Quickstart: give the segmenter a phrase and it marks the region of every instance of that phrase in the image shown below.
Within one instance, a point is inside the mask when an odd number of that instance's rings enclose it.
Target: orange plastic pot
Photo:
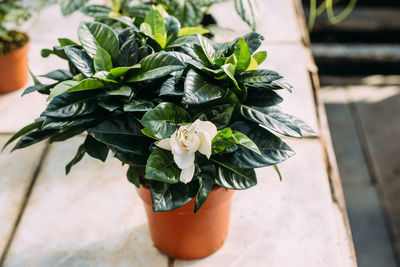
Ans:
[[[1,57],[0,58],[0,93],[8,93],[19,89],[25,86],[28,80],[28,60],[29,42],[22,47]]]
[[[217,188],[212,191],[206,201],[198,212],[194,215],[194,199],[185,205],[175,210],[164,212],[153,212],[150,191],[142,186],[138,190],[139,195],[143,201],[148,219],[151,237],[155,246],[161,251],[167,254],[169,257],[177,259],[196,259],[205,257],[212,254],[222,247],[228,235],[229,222],[233,190],[229,190],[222,188]]]

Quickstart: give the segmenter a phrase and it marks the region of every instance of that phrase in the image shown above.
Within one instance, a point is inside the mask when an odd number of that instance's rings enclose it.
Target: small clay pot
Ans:
[[[29,43],[26,43],[24,46],[1,57],[0,58],[0,93],[8,93],[20,89],[25,86],[28,80],[29,75],[28,70],[28,59]]]
[[[196,214],[194,214],[194,199],[185,205],[175,210],[164,212],[154,212],[152,209],[152,203],[149,189],[142,186],[137,190],[143,202],[147,214],[151,237],[155,246],[161,251],[167,254],[169,257],[177,259],[196,259],[205,257],[212,254],[222,247],[228,235],[229,222],[233,190],[229,190],[220,187],[212,190],[207,200]]]

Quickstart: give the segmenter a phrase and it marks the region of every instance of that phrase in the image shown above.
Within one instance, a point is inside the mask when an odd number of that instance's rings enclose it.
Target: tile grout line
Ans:
[[[358,140],[360,144],[362,154],[367,167],[367,170],[371,180],[371,183],[374,189],[378,196],[379,203],[378,203],[383,214],[385,224],[388,231],[392,249],[396,262],[396,263],[400,265],[400,254],[397,248],[397,242],[398,242],[394,226],[391,220],[390,212],[386,208],[388,205],[385,199],[385,195],[382,189],[378,180],[378,173],[372,157],[372,154],[369,148],[364,126],[361,119],[360,113],[356,104],[348,88],[345,88],[346,97],[354,126]]]
[[[3,267],[8,253],[11,246],[16,233],[23,216],[25,210],[34,186],[38,176],[39,176],[44,160],[46,157],[48,153],[50,145],[51,144],[47,143],[43,151],[38,164],[32,176],[32,178],[27,190],[26,191],[25,196],[22,202],[21,206],[20,211],[14,223],[11,233],[4,249],[3,253],[0,258],[0,267]]]

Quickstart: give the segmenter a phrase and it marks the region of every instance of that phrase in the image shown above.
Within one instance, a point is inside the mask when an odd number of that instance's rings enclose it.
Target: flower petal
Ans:
[[[170,139],[171,138],[168,138],[161,140],[155,143],[156,145],[157,146],[163,149],[170,150],[171,150]]]
[[[211,140],[217,135],[217,129],[215,125],[212,122],[208,121],[204,121],[196,120],[193,124],[196,130],[197,131],[201,130],[204,131],[210,136]]]
[[[177,166],[181,169],[185,169],[189,167],[194,164],[195,156],[195,155],[196,154],[187,152],[180,155],[174,154],[174,160]]]
[[[176,134],[173,134],[170,139],[170,144],[172,152],[175,155],[181,155],[185,153],[185,151],[181,145],[179,143],[177,139],[178,137],[177,138]]]
[[[208,158],[210,158],[211,154],[212,142],[211,136],[210,138],[209,134],[202,130],[199,130],[198,132],[198,136],[200,140],[200,145],[198,149],[199,152],[203,154]]]
[[[189,168],[183,169],[182,169],[180,177],[180,181],[186,184],[190,182],[193,178],[194,173],[195,169],[195,167],[194,162],[193,164],[188,167]]]

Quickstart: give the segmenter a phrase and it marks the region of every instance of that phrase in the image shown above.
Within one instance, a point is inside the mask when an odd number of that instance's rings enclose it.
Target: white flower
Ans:
[[[174,161],[181,170],[180,181],[184,183],[188,183],[192,180],[195,169],[194,159],[195,161],[195,152],[198,151],[203,154],[209,159],[211,155],[211,142],[217,133],[217,129],[215,125],[208,121],[203,121],[197,120],[193,123],[188,125],[182,126],[172,134],[170,138],[163,139],[155,144],[159,147],[167,150],[171,150],[174,157]]]

